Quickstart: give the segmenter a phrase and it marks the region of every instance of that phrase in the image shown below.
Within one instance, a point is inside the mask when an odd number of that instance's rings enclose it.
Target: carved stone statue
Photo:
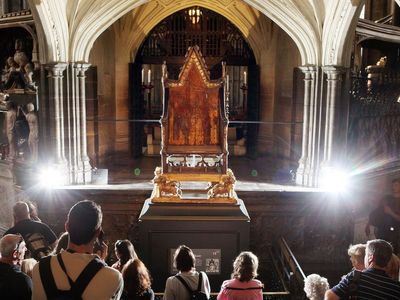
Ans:
[[[381,67],[385,67],[387,62],[387,56],[383,56],[385,57],[381,57],[377,62],[376,65]]]
[[[15,52],[14,56],[8,57],[5,68],[2,75],[2,80],[4,84],[4,89],[25,89],[36,90],[32,81],[33,67],[29,61],[28,57],[24,51],[23,41],[21,39],[17,39],[15,43]]]
[[[5,110],[3,111],[7,110],[7,103],[6,99],[10,96],[9,95],[5,93],[1,93],[0,91],[0,110]]]
[[[30,151],[30,158],[32,162],[37,162],[38,158],[38,143],[39,139],[38,124],[38,119],[36,114],[34,105],[32,103],[28,103],[26,107],[27,108],[27,112],[25,112],[22,108],[21,110],[24,114],[28,123],[29,127],[29,131],[28,144]]]
[[[26,65],[29,61],[27,56],[23,50],[24,47],[23,42],[21,39],[16,39],[15,44],[15,48],[14,61],[18,64],[19,68],[18,70],[24,72],[25,65]]]
[[[15,158],[16,152],[16,141],[15,126],[17,114],[15,104],[11,101],[7,103],[6,122],[6,133],[8,141],[9,149],[8,159],[12,160]]]

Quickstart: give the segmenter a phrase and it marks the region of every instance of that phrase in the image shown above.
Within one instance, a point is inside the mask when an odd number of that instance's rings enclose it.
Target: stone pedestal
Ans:
[[[211,290],[215,291],[219,290],[222,281],[229,278],[232,271],[232,262],[240,252],[249,249],[250,218],[243,202],[240,198],[237,204],[212,204],[208,203],[200,204],[158,203],[152,203],[150,199],[146,199],[139,217],[139,247],[141,251],[140,256],[147,266],[151,266],[153,281],[152,288],[157,292],[164,292],[166,278],[176,273],[172,266],[172,252],[180,245],[184,244],[193,249],[198,249],[196,256],[196,269],[205,270],[210,280]],[[207,272],[207,263],[210,259],[208,253],[214,252],[220,253],[219,272]]]

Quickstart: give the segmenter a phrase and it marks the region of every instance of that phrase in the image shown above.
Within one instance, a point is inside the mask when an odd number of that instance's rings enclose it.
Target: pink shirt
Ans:
[[[258,280],[253,279],[247,282],[242,282],[237,279],[225,280],[222,285],[221,290],[218,295],[217,300],[263,300],[262,291],[263,284]],[[236,288],[234,289],[228,289],[230,288]]]

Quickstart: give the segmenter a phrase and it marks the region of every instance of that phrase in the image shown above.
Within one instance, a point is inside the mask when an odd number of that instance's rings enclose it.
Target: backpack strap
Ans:
[[[192,290],[184,279],[179,275],[175,275],[176,278],[183,284],[190,294],[194,293],[193,292]]]
[[[201,291],[202,281],[202,273],[200,270],[199,275],[199,277],[197,291]]]
[[[60,252],[57,256],[58,262],[59,260],[60,265],[67,277],[71,287],[70,291],[73,296],[81,298],[82,295],[87,286],[100,269],[104,267],[106,264],[97,257],[91,260],[87,266],[83,270],[78,277],[75,282],[70,278],[67,272],[63,261]]]
[[[59,290],[58,289],[55,282],[51,269],[51,264],[50,264],[52,256],[48,256],[43,258],[39,261],[39,269],[40,277],[47,299],[49,299],[57,295]]]

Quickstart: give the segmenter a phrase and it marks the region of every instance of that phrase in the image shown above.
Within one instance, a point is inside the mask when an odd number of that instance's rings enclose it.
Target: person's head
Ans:
[[[31,219],[35,221],[41,221],[39,217],[38,216],[38,209],[36,205],[33,202],[26,200],[27,206],[28,204],[30,219]]]
[[[57,245],[54,250],[54,254],[58,254],[59,253],[63,250],[65,250],[68,248],[69,236],[68,232],[63,232],[59,237],[57,241]]]
[[[399,281],[400,262],[400,260],[398,256],[394,254],[392,254],[392,256],[390,260],[385,269],[386,274],[394,280]]]
[[[384,240],[378,239],[374,239],[376,240],[371,240],[367,242],[366,246],[366,250],[364,262],[366,268],[371,267],[378,268],[382,269],[386,267],[392,256],[393,248],[391,244]]]
[[[121,264],[122,265],[124,265],[128,260],[137,258],[137,255],[134,249],[133,245],[129,240],[125,239],[126,240],[117,240],[115,243],[115,253]]]
[[[15,223],[26,219],[30,219],[30,214],[29,205],[25,202],[21,201],[17,201],[19,202],[16,202],[13,208],[14,220]]]
[[[233,269],[232,278],[235,278],[242,282],[251,280],[258,276],[257,272],[258,268],[258,257],[251,252],[247,251],[244,252],[241,252],[236,258],[233,264]]]
[[[100,206],[95,203],[94,201],[84,200],[77,203],[70,209],[67,220],[66,225],[66,230],[69,234],[69,242],[78,245],[85,245],[90,243],[94,243],[95,239],[99,234],[101,230],[102,216],[102,212]]]
[[[364,263],[365,251],[366,245],[364,244],[357,244],[355,245],[351,245],[348,249],[348,255],[350,256],[350,260],[354,269],[361,271],[365,269]]]
[[[176,250],[174,256],[174,264],[177,269],[178,270],[182,272],[187,272],[192,270],[195,266],[195,260],[196,262],[195,256],[192,250],[188,247],[184,245],[180,245]]]
[[[6,105],[7,110],[16,110],[16,106],[14,102],[12,101],[8,101]]]
[[[20,263],[24,258],[26,247],[25,243],[21,235],[9,234],[7,234],[0,239],[0,252],[1,258],[3,261],[7,261],[7,263],[12,264],[20,264]]]
[[[323,300],[325,292],[329,289],[329,284],[326,278],[320,276],[320,275],[316,274],[312,274],[307,276],[304,280],[304,293],[305,291],[307,297],[311,300]]]
[[[124,289],[128,295],[140,295],[149,288],[151,284],[151,280],[148,269],[146,267],[140,259],[134,258],[136,259],[130,259],[125,265],[122,270],[122,274],[124,282]]]
[[[400,192],[400,178],[396,178],[392,180],[392,193],[395,194],[399,194]]]
[[[34,104],[32,103],[28,103],[27,106],[27,111],[29,112],[33,112],[35,108],[34,109]]]
[[[32,278],[32,271],[37,262],[34,258],[26,258],[28,259],[23,259],[21,262],[21,271],[28,275],[28,276]]]

